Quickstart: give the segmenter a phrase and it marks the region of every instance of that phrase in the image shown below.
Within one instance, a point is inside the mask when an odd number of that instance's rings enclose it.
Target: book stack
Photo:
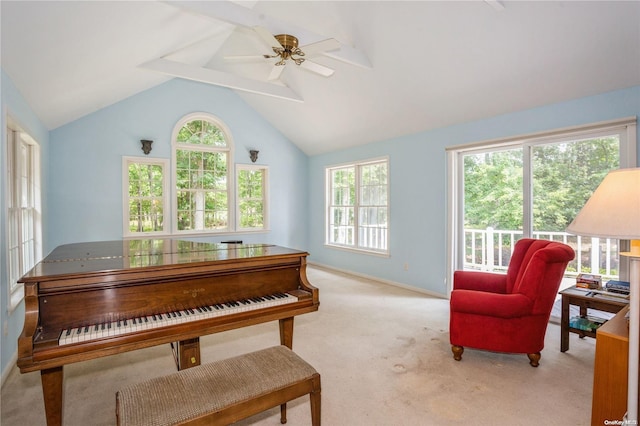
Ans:
[[[576,280],[576,287],[590,289],[602,289],[602,279],[600,275],[588,274],[579,274]]]
[[[629,295],[630,291],[630,283],[625,281],[610,280],[606,283],[605,287],[607,291],[627,295]]]

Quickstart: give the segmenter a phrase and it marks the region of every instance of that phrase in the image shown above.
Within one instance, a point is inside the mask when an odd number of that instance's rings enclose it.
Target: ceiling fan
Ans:
[[[270,80],[275,80],[279,78],[283,71],[286,64],[290,62],[307,70],[323,76],[328,77],[335,73],[333,69],[312,61],[308,58],[330,51],[339,49],[341,45],[338,41],[332,38],[313,43],[300,47],[298,39],[294,35],[284,34],[273,35],[263,27],[257,26],[252,28],[267,44],[272,49],[273,53],[249,56],[237,56],[225,57],[225,59],[234,60],[250,60],[277,59],[271,72],[268,78]]]
[[[273,84],[268,81],[257,80],[203,66],[195,65],[177,59],[169,58],[168,54],[141,64],[140,68],[170,76],[226,87],[236,90],[264,95],[296,102],[304,102],[303,98],[292,89],[285,84]],[[169,4],[186,12],[199,14],[243,28],[255,30],[279,58],[278,63],[283,59],[273,48],[286,48],[262,26],[273,28],[287,28],[302,38],[323,39],[320,34],[311,32],[292,23],[254,11],[233,1],[224,0],[213,1],[164,0],[161,2]],[[296,58],[303,56],[305,60],[300,62],[300,67],[328,77],[333,74],[334,70],[309,60],[316,55],[323,55],[339,61],[366,69],[372,69],[371,63],[363,52],[347,44],[342,44],[333,38],[299,47],[303,55],[292,55]],[[274,65],[269,80],[277,80],[285,67],[281,65]],[[247,59],[256,60],[274,59],[262,55],[250,57],[236,57],[228,59]],[[285,59],[285,63],[291,59]]]

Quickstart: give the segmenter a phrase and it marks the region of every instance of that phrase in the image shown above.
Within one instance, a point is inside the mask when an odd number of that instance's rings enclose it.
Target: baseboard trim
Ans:
[[[16,365],[17,361],[17,352],[18,351],[14,352],[9,361],[6,365],[5,369],[2,371],[1,378],[0,387],[4,386],[6,380]]]
[[[307,261],[309,265],[317,268],[349,275],[356,277],[363,278],[384,284],[423,294],[432,297],[442,299],[449,299],[445,295],[424,289],[393,281],[349,270],[338,268],[313,261]]]

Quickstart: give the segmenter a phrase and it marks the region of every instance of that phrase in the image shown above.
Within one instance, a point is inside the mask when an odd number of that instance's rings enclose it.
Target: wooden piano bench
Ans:
[[[117,426],[206,425],[227,425],[279,405],[281,409],[281,423],[286,423],[286,402],[310,394],[312,425],[320,426],[321,400],[320,376],[314,368],[284,345],[270,348],[183,370],[163,377],[159,377],[125,387],[116,393],[116,406]]]

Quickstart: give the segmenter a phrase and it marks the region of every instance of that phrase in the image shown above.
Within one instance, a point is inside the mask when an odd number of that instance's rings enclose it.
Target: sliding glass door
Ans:
[[[506,271],[515,242],[524,237],[560,241],[571,245],[576,251],[576,258],[566,270],[570,276],[581,272],[599,274],[608,279],[617,278],[620,272],[618,260],[619,242],[614,240],[581,237],[565,233],[565,230],[607,173],[615,168],[635,166],[635,122],[616,125],[548,134],[513,140],[474,145],[450,150],[450,199],[451,277],[454,269],[494,271]]]

